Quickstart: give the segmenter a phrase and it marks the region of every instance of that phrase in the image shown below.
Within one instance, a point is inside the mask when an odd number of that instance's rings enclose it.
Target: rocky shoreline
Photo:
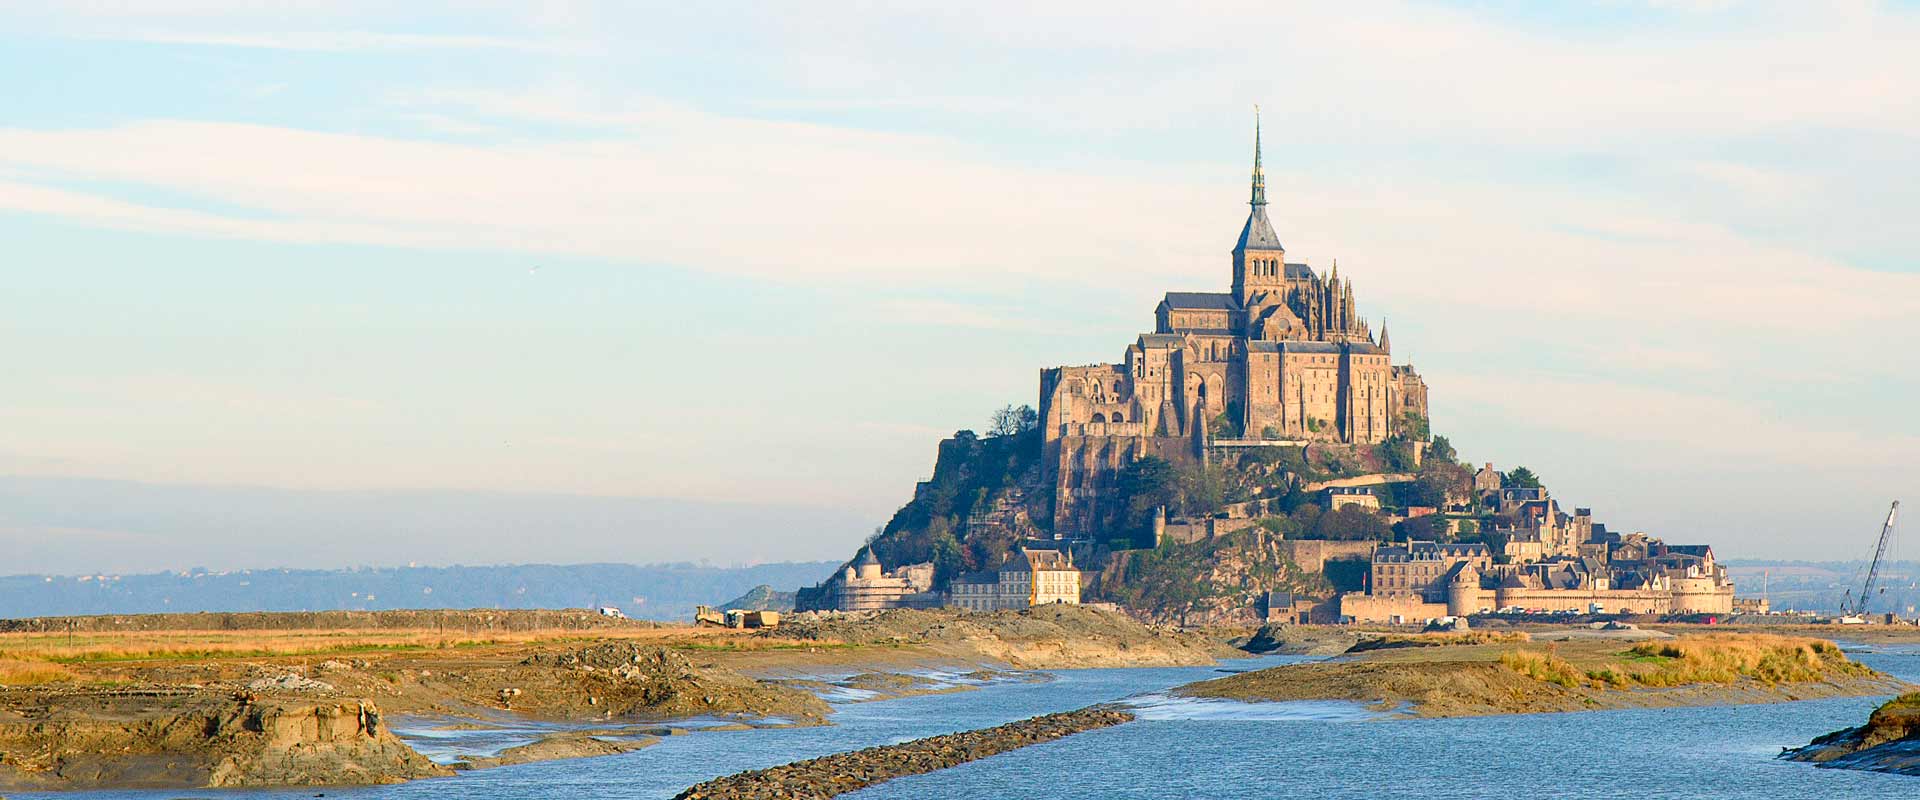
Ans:
[[[1872,713],[1866,725],[1837,731],[1818,737],[1806,746],[1782,752],[1780,758],[1812,763],[1824,768],[1851,769],[1920,776],[1920,693],[1909,693],[1883,704]]]
[[[924,738],[909,742],[820,757],[776,767],[740,773],[697,784],[676,796],[676,800],[810,800],[833,797],[900,777],[936,771],[1008,751],[1134,720],[1134,714],[1106,706],[1045,715],[995,727]]]

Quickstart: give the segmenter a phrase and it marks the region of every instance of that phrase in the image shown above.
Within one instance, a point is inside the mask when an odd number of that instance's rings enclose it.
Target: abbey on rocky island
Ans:
[[[1268,216],[1257,123],[1249,214],[1232,252],[1232,283],[1230,292],[1168,292],[1157,307],[1155,330],[1126,348],[1122,363],[1044,369],[1040,377],[1040,420],[1044,444],[1043,462],[1055,486],[1054,530],[1062,539],[1092,533],[1120,469],[1142,456],[1200,456],[1213,440],[1376,444],[1411,426],[1425,426],[1427,387],[1410,365],[1394,366],[1385,324],[1376,338],[1369,323],[1357,314],[1351,280],[1340,278],[1337,262],[1324,278],[1304,263],[1290,263]]]

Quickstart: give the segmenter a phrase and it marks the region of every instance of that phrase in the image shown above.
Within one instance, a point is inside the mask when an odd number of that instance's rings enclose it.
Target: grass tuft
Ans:
[[[1573,665],[1554,654],[1517,649],[1502,653],[1499,659],[1500,663],[1516,672],[1538,680],[1572,688],[1582,685],[1584,676]]]

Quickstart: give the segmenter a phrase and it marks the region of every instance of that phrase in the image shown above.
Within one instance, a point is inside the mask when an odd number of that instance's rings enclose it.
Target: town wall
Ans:
[[[1282,552],[1302,571],[1313,573],[1324,572],[1325,562],[1329,560],[1353,558],[1364,560],[1370,559],[1377,542],[1367,541],[1296,540],[1286,540],[1277,543]]]
[[[1339,596],[1339,615],[1357,622],[1392,623],[1415,623],[1429,619],[1447,616],[1451,613],[1447,604],[1426,602],[1418,595],[1369,595],[1362,593],[1346,593]]]

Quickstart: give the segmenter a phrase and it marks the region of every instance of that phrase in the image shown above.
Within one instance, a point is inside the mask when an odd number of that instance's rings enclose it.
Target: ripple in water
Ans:
[[[1371,710],[1362,704],[1348,701],[1311,701],[1249,702],[1226,699],[1177,696],[1164,693],[1152,693],[1128,699],[1123,703],[1132,708],[1139,719],[1157,721],[1190,721],[1213,720],[1248,721],[1321,721],[1325,722],[1362,721],[1386,718],[1392,715]]]

